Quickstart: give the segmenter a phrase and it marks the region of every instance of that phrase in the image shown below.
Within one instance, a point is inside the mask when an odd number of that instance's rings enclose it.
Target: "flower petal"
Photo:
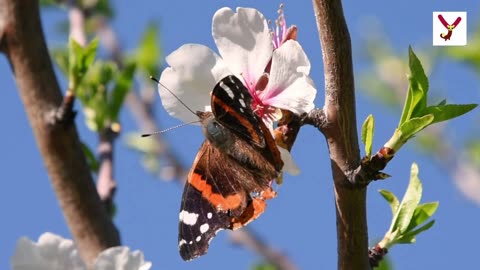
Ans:
[[[212,23],[212,34],[220,54],[227,65],[234,74],[240,78],[244,78],[247,85],[254,85],[258,79],[263,73],[271,58],[273,49],[272,40],[266,19],[258,10],[251,8],[237,8],[235,13],[229,8],[220,8],[214,15]]]
[[[299,43],[293,40],[288,40],[273,53],[269,84],[265,90],[258,94],[264,104],[291,111],[297,114],[308,112],[314,108],[314,99],[316,95],[316,90],[312,81],[308,75],[310,70],[310,63],[305,53]]]
[[[96,259],[94,263],[94,269],[97,270],[147,270],[151,268],[151,262],[145,262],[144,259],[143,253],[137,250],[137,251],[130,252],[130,248],[123,246],[118,246],[107,249],[101,252]]]
[[[217,54],[207,47],[199,44],[185,44],[166,57],[166,61],[170,67],[166,68],[162,73],[159,81],[179,98],[178,99],[164,88],[163,86],[159,85],[159,92],[163,106],[170,115],[186,122],[198,120],[197,116],[191,112],[177,100],[179,99],[189,107],[193,112],[200,111],[204,111],[205,107],[210,105],[210,93],[218,81],[224,77],[232,73],[227,69],[222,60]]]
[[[25,237],[23,237],[18,240],[14,255],[11,259],[11,265],[13,270],[38,270],[61,269],[86,270],[86,266],[81,259],[72,240],[66,239],[54,234],[46,232],[39,237],[38,244]]]
[[[300,172],[300,170],[294,161],[292,157],[290,152],[284,148],[279,146],[276,147],[279,149],[281,156],[282,159],[284,163],[283,170],[282,168],[283,171],[288,173],[293,176],[295,176],[299,174]]]

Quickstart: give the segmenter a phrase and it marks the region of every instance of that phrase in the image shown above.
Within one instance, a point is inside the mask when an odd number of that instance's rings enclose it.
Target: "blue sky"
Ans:
[[[415,151],[412,144],[399,152],[385,171],[394,176],[386,181],[372,183],[369,188],[368,205],[369,234],[372,241],[381,238],[390,225],[390,209],[377,192],[378,189],[390,189],[400,197],[407,185],[411,163],[418,162],[424,189],[423,201],[440,201],[440,208],[435,216],[436,224],[431,230],[418,237],[416,245],[394,246],[389,255],[397,269],[462,269],[477,264],[480,218],[478,206],[463,197],[455,187],[448,175],[448,170]],[[249,226],[270,244],[285,252],[301,269],[335,269],[337,261],[334,201],[328,151],[323,135],[311,127],[304,127],[299,135],[292,154],[303,172],[297,177],[287,176],[277,198],[269,202],[268,210]],[[220,233],[213,241],[207,256],[185,264],[178,255],[177,246],[178,213],[182,189],[178,184],[160,181],[142,169],[139,154],[125,148],[120,137],[115,152],[115,173],[119,186],[116,196],[118,213],[114,220],[121,232],[123,244],[143,251],[147,260],[153,261],[154,269],[246,269],[261,259],[248,250],[231,245],[226,233]],[[0,101],[0,121],[4,127],[0,135],[0,146],[4,157],[1,163],[3,183],[0,193],[0,211],[3,220],[0,232],[0,269],[7,269],[18,238],[25,235],[35,240],[44,232],[48,231],[71,238],[53,191],[34,139],[6,59],[0,56],[0,81],[3,89]],[[162,48],[166,55],[185,43],[199,43],[214,48],[211,32],[211,18],[215,11],[224,6],[233,8],[240,6],[258,8],[267,18],[275,19],[279,1],[195,1],[177,0],[162,4],[158,1],[114,1],[116,14],[113,26],[117,32],[124,50],[129,51],[135,47],[145,26],[152,20],[159,24]],[[367,18],[375,17],[397,51],[403,53],[406,60],[408,45],[434,51],[439,49],[431,45],[432,11],[467,11],[470,31],[480,21],[479,12],[480,2],[467,0],[449,1],[400,1],[390,2],[369,0],[365,1],[344,1],[344,9],[352,40],[356,78],[370,66],[361,52],[365,36],[374,29],[365,24]],[[310,1],[283,1],[288,22],[299,27],[298,39],[312,62],[311,75],[318,89],[316,107],[323,107],[323,67],[317,29]],[[431,95],[442,95],[451,103],[480,103],[479,83],[472,70],[450,61],[442,60],[431,78]],[[376,117],[375,149],[383,145],[395,128],[400,112],[388,109],[357,91],[357,122],[359,126],[370,112]],[[191,126],[171,131],[165,135],[186,166],[190,165],[203,139],[200,128]],[[67,17],[65,10],[43,10],[42,21],[50,45],[66,43],[66,37],[57,33],[56,24]],[[472,123],[478,123],[478,110],[449,124],[449,135],[459,141],[472,131]],[[157,115],[162,128],[180,123],[165,112],[157,99]],[[94,146],[97,137],[87,131],[81,114],[76,121],[83,141]],[[135,131],[137,127],[128,111],[124,110],[121,119],[125,131]]]

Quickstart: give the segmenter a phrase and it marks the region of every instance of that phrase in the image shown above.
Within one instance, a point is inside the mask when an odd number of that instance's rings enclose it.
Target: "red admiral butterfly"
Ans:
[[[219,230],[227,229],[234,230],[242,227],[255,219],[263,213],[266,207],[265,201],[276,196],[276,192],[271,189],[271,181],[279,176],[283,166],[283,161],[270,131],[259,116],[255,114],[251,107],[252,98],[247,89],[237,77],[230,75],[219,81],[214,88],[211,95],[211,102],[212,112],[196,112],[200,119],[206,139],[203,143],[196,157],[184,188],[179,218],[179,233],[178,244],[181,257],[185,260],[191,260],[205,254],[208,250],[209,244]]]

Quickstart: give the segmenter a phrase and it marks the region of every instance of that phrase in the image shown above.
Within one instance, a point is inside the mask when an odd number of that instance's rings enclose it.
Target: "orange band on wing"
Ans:
[[[213,96],[212,99],[212,103],[216,103],[220,106],[227,112],[232,115],[241,123],[243,127],[247,128],[248,131],[252,138],[255,142],[260,142],[261,140],[258,136],[258,135],[251,123],[244,117],[221,100]]]
[[[209,201],[212,204],[219,210],[232,210],[238,208],[243,202],[241,194],[235,194],[224,197],[220,194],[212,192],[212,186],[208,184],[204,178],[199,174],[194,172],[189,176],[188,182],[199,191],[201,192],[203,197]]]
[[[238,217],[232,217],[231,220],[231,225],[230,229],[235,230],[245,226],[246,225],[257,218],[258,217],[265,211],[267,205],[266,204],[264,200],[259,198],[254,198],[251,203],[250,203],[242,214]]]

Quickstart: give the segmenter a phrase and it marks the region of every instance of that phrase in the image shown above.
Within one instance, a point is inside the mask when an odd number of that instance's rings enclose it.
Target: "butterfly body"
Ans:
[[[198,152],[184,188],[179,218],[179,246],[180,254],[184,260],[190,260],[207,253],[210,242],[219,230],[228,229],[234,230],[242,227],[258,217],[265,209],[266,205],[265,201],[277,196],[271,187],[271,182],[280,175],[283,165],[279,151],[269,130],[260,118],[251,109],[252,98],[240,80],[234,76],[226,76],[213,88],[211,104],[212,112],[196,112],[202,123],[203,132],[206,138]]]

